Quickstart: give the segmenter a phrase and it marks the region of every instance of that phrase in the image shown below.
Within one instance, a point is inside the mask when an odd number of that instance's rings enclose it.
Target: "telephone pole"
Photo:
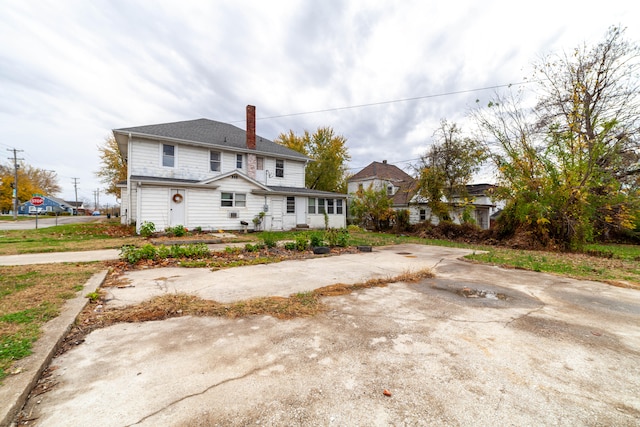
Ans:
[[[78,204],[77,189],[78,179],[80,178],[74,177],[72,178],[75,192],[75,213],[74,215],[78,216]]]
[[[7,151],[13,151],[13,157],[8,158],[9,160],[13,160],[14,164],[14,173],[13,196],[13,214],[14,220],[17,220],[18,204],[18,169],[19,165],[17,164],[18,160],[23,160],[22,158],[18,159],[17,156],[17,152],[21,152],[25,150],[19,150],[14,148],[12,149],[7,149]]]

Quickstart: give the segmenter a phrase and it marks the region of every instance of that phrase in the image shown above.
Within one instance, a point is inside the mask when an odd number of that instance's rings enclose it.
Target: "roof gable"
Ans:
[[[230,124],[202,118],[193,120],[116,129],[113,132],[120,145],[124,146],[125,139],[130,134],[134,136],[188,142],[207,145],[241,151],[249,151],[246,145],[246,131]],[[256,152],[298,159],[303,161],[310,160],[301,153],[278,144],[263,137],[256,135]]]
[[[393,181],[413,181],[413,177],[409,175],[396,166],[383,162],[376,162],[374,161],[356,174],[349,178],[349,181],[355,181],[375,178]]]

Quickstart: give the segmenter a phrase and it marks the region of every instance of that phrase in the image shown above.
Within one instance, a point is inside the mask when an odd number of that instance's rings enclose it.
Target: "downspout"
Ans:
[[[132,152],[131,143],[131,133],[128,134],[127,157],[127,188],[128,200],[127,220],[128,226],[132,224],[132,196],[131,187],[132,189],[131,182],[131,150]]]

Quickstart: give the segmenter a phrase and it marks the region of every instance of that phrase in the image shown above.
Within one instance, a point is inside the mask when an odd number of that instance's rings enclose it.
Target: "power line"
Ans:
[[[480,88],[471,89],[447,92],[437,94],[433,94],[415,97],[398,99],[369,103],[323,109],[304,112],[299,112],[263,117],[257,117],[256,120],[264,120],[288,117],[313,114],[337,111],[375,106],[403,102],[441,97],[474,92],[517,86],[533,83],[533,81],[525,81],[523,82],[504,84]],[[230,122],[232,123],[237,123],[244,122],[244,119]]]

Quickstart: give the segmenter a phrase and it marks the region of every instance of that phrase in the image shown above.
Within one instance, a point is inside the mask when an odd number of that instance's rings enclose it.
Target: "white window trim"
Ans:
[[[220,207],[222,208],[231,209],[242,208],[246,208],[247,204],[247,193],[227,191],[222,191],[220,194]],[[231,206],[226,206],[222,205],[223,201],[229,201],[229,199],[223,199],[222,196],[224,194],[230,194],[232,195],[232,199],[230,199],[232,203]],[[235,203],[237,203],[237,195],[243,195],[245,196],[244,200],[244,204],[243,206],[239,206]]]
[[[223,157],[223,152],[219,150],[215,150],[211,149],[213,150],[209,150],[209,172],[212,172],[221,173],[223,169],[223,161],[224,155]],[[216,151],[219,155],[219,169],[220,170],[216,171],[211,170],[211,153],[212,153]]]
[[[246,161],[245,155],[240,153],[236,153],[234,157],[234,161],[235,169],[242,170],[244,170],[245,169]],[[240,168],[239,169],[237,165],[238,163],[238,156],[241,156],[242,158],[242,164]]]
[[[280,178],[284,178],[285,176],[285,160],[283,159],[275,159],[275,166],[274,171],[275,177]],[[278,163],[279,161],[282,162],[282,168],[280,168],[282,171],[282,175],[280,176],[278,176],[278,172],[279,168],[278,167]]]
[[[164,143],[160,143],[159,148],[160,157],[159,160],[160,167],[165,168],[173,169],[177,168],[178,164],[178,146],[175,144]],[[173,146],[174,148],[174,153],[173,157],[174,159],[173,166],[165,166],[163,161],[164,157],[164,148],[163,150],[164,145]]]

